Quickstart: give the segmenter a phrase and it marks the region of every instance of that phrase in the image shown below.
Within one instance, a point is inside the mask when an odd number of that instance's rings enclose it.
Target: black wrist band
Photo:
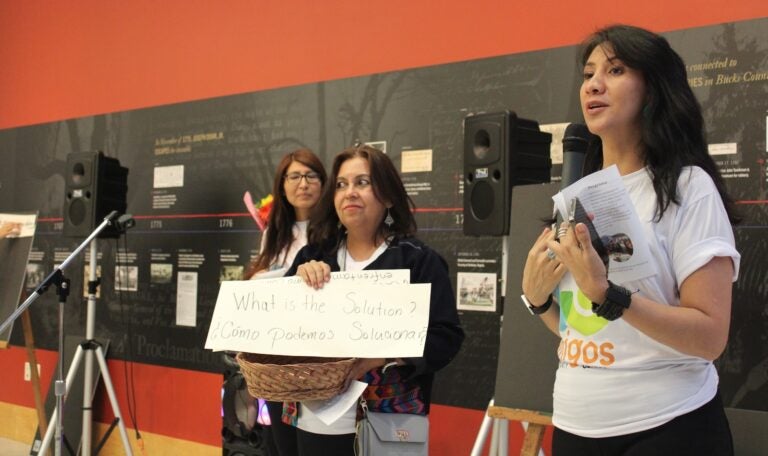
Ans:
[[[628,309],[631,303],[631,292],[625,288],[608,281],[608,287],[605,300],[602,304],[592,303],[592,310],[594,314],[607,320],[612,321],[621,317],[626,309]]]
[[[524,294],[520,296],[522,300],[529,312],[534,315],[540,315],[546,312],[550,308],[553,303],[553,296],[554,295],[550,294],[546,302],[539,306],[535,306],[528,301]]]

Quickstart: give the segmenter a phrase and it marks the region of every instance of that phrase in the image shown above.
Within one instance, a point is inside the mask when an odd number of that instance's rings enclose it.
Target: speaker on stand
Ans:
[[[128,168],[121,166],[118,159],[107,157],[100,151],[98,152],[88,152],[70,153],[67,157],[65,176],[64,235],[68,237],[87,237],[103,220],[112,210],[122,214],[126,213],[127,180]],[[98,238],[118,238],[122,232],[113,224],[100,232]]]
[[[65,170],[64,235],[70,237],[84,238],[83,243],[51,274],[50,278],[58,278],[57,289],[59,297],[59,346],[58,375],[53,381],[56,405],[51,415],[51,421],[56,423],[56,427],[48,427],[41,441],[36,440],[30,454],[48,454],[49,446],[53,441],[56,454],[60,454],[65,441],[64,422],[66,410],[77,410],[81,412],[80,449],[75,448],[76,453],[91,456],[93,447],[93,409],[92,405],[99,372],[111,404],[115,419],[95,449],[96,454],[117,425],[126,455],[133,455],[124,420],[120,411],[105,356],[109,340],[100,341],[95,338],[96,310],[96,297],[101,280],[97,276],[98,238],[118,238],[126,228],[133,226],[133,220],[126,211],[127,181],[128,169],[121,166],[117,159],[107,157],[101,152],[69,153]],[[66,298],[69,294],[69,281],[61,272],[77,254],[86,247],[90,247],[89,255],[88,294],[85,323],[85,338],[77,345],[64,380],[64,318]],[[63,407],[66,398],[72,401],[80,392],[73,388],[73,381],[83,363],[81,408]],[[73,439],[71,432],[68,438]]]
[[[552,134],[541,131],[536,121],[519,118],[515,112],[506,110],[501,112],[468,115],[464,120],[464,164],[463,231],[465,235],[480,236],[502,236],[500,309],[504,309],[509,253],[509,239],[517,234],[510,235],[512,188],[517,185],[548,183],[551,179],[551,166],[550,147]],[[495,399],[491,399],[471,454],[481,454],[487,435],[492,430],[491,447],[493,455],[498,451],[506,451],[508,439],[508,424],[506,419],[492,417],[488,412],[493,405]],[[501,326],[503,329],[503,315],[501,315]]]
[[[483,236],[501,236],[509,234],[512,186],[550,182],[551,166],[550,150],[551,134],[540,131],[538,122],[520,118],[512,111],[501,112],[471,115],[464,119],[464,218],[463,231],[465,235]]]

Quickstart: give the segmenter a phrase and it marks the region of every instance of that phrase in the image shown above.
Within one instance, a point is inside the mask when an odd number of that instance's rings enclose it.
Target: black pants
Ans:
[[[355,438],[355,434],[328,435],[324,434],[317,434],[305,431],[301,429],[297,429],[297,443],[299,456],[355,456],[354,442]]]
[[[296,433],[296,428],[282,422],[282,414],[283,402],[277,402],[267,401],[267,405],[271,423],[270,429],[273,441],[277,451],[276,456],[298,456]]]
[[[602,438],[589,438],[578,436],[556,428],[553,435],[552,451],[554,456],[602,456],[621,455],[625,456],[666,455],[688,455],[733,456],[732,437],[719,392],[712,400],[698,409],[678,417],[658,427],[636,433],[619,436]]]
[[[324,456],[328,455],[339,456],[354,456],[354,444],[355,434],[330,435],[310,433],[286,424],[281,421],[282,409],[282,402],[267,402],[271,423],[271,432],[278,454],[273,456]]]

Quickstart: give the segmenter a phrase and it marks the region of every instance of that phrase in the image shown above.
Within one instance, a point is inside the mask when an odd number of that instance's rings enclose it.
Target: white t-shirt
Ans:
[[[356,433],[356,412],[357,402],[337,420],[328,426],[306,407],[299,407],[299,413],[297,427],[305,431],[320,434],[328,434],[335,435]],[[339,249],[337,258],[342,270],[349,271],[361,271],[382,254],[387,249],[387,243],[383,242],[377,249],[368,259],[360,261],[354,260],[344,247]]]
[[[283,269],[287,270],[292,264],[299,250],[307,244],[307,234],[308,220],[303,221],[296,221],[293,226],[292,230],[293,238],[293,242],[278,255],[276,260],[269,266],[268,271],[274,271],[279,269]],[[266,245],[267,233],[268,227],[262,234],[260,246],[260,253],[263,252]],[[254,274],[250,279],[258,279],[264,271],[260,273]]]
[[[553,396],[553,423],[565,431],[585,437],[607,437],[637,432],[659,426],[680,415],[699,408],[713,398],[717,390],[718,376],[712,363],[702,358],[684,354],[650,338],[621,319],[610,322],[591,313],[591,303],[577,288],[571,275],[567,274],[559,288],[561,342],[558,351],[559,363]],[[619,284],[652,300],[674,306],[679,306],[678,286],[692,273],[716,257],[731,257],[734,265],[733,282],[738,276],[740,256],[736,250],[732,228],[717,190],[708,174],[698,167],[685,167],[678,181],[679,205],[670,204],[660,222],[653,222],[657,203],[650,175],[645,168],[622,177],[648,240],[652,262],[657,273],[645,279]]]

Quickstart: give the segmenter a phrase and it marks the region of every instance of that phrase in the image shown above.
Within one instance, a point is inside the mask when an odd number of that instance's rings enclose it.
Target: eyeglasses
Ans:
[[[309,172],[305,174],[295,172],[284,175],[284,179],[289,183],[293,185],[298,185],[303,177],[308,184],[312,184],[319,183],[321,179],[320,175],[315,172]]]

